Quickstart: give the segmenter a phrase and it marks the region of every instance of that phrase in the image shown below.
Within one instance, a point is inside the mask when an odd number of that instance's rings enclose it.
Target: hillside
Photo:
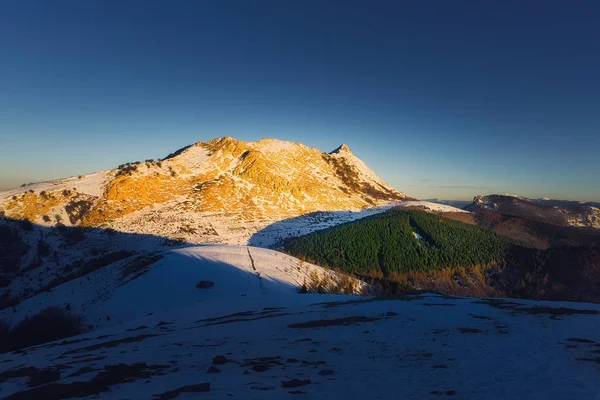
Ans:
[[[6,400],[83,398],[147,399],[274,399],[302,397],[320,399],[390,399],[394,398],[441,399],[594,399],[600,391],[598,376],[598,332],[600,328],[600,309],[598,305],[542,302],[462,299],[427,294],[390,300],[309,295],[294,295],[294,302],[241,302],[224,305],[218,301],[200,303],[196,306],[156,313],[95,332],[4,355],[0,367],[0,396]]]
[[[382,206],[409,198],[389,186],[374,173],[344,145],[328,154],[298,143],[280,141],[275,139],[263,139],[257,142],[245,142],[225,137],[185,147],[158,161],[151,160],[124,164],[113,170],[60,180],[29,185],[0,193],[0,216],[16,219],[25,219],[43,226],[61,225],[108,228],[130,233],[154,234],[190,243],[215,243],[246,244],[253,233],[275,222],[314,212],[357,211]]]
[[[492,211],[504,216],[518,217],[539,222],[562,226],[582,227],[600,229],[600,208],[593,205],[596,203],[583,203],[546,200],[532,200],[520,196],[508,195],[488,195],[484,196],[476,196],[471,204],[464,208],[472,212]]]
[[[459,295],[482,297],[514,297],[536,299],[600,302],[600,246],[596,236],[570,236],[580,241],[574,246],[562,246],[540,249],[500,236],[490,230],[421,211],[398,209],[284,241],[284,250],[297,257],[359,275],[387,291],[404,291],[410,288]],[[543,237],[547,225],[537,225],[539,232],[537,237]],[[562,238],[569,239],[567,231]]]
[[[496,211],[486,209],[482,209],[468,215],[473,219],[473,223],[491,230],[500,235],[525,244],[531,247],[542,249],[546,249],[551,247],[574,246],[596,246],[600,245],[600,230],[593,228],[573,226],[561,226],[545,222],[533,220],[526,217],[522,217],[503,215]]]
[[[169,310],[196,304],[201,308],[205,302],[236,303],[243,297],[245,302],[252,302],[255,297],[272,297],[275,302],[288,295],[295,296],[303,285],[310,291],[321,285],[321,292],[356,294],[369,291],[361,281],[351,279],[275,251],[245,246],[217,245],[206,245],[159,251],[123,258],[72,279],[64,279],[49,290],[43,290],[18,304],[0,311],[0,320],[13,325],[36,314],[46,307],[68,308],[71,313],[85,316],[85,322],[89,329],[96,329],[117,324],[163,310]],[[203,289],[196,286],[201,282],[205,283]]]
[[[288,239],[284,245],[284,249],[297,256],[304,256],[320,264],[338,268],[350,272],[367,273],[371,271],[380,272],[384,275],[395,272],[424,271],[454,266],[487,265],[501,260],[508,243],[497,235],[484,229],[444,218],[437,215],[413,210],[393,209],[393,210],[354,222],[341,225],[297,238]]]

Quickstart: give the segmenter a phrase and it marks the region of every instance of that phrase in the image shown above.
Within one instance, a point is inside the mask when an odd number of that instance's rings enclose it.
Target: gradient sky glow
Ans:
[[[27,182],[70,176],[115,167],[123,162],[162,157],[187,144],[226,135],[247,141],[268,137],[297,141],[329,152],[344,142],[393,187],[418,198],[470,199],[481,193],[515,193],[524,195],[600,202],[600,4],[596,1],[306,1],[60,1],[8,0],[0,3],[0,190]]]

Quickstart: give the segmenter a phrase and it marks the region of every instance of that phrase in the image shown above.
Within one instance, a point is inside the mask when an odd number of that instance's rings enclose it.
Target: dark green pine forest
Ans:
[[[481,265],[486,265],[499,262],[504,258],[505,252],[510,245],[509,241],[486,229],[444,218],[438,215],[414,210],[393,209],[387,212],[313,233],[302,237],[288,239],[284,244],[284,249],[292,255],[347,272],[362,274],[380,271],[385,277],[392,273],[422,272],[450,267]]]
[[[394,209],[387,212],[313,233],[302,237],[288,239],[283,243],[284,251],[303,260],[358,276],[379,287],[382,292],[400,293],[404,290],[419,289],[449,294],[482,297],[517,297],[539,299],[600,302],[600,243],[590,242],[586,232],[574,232],[571,238],[572,245],[561,245],[544,249],[537,249],[498,234],[488,229],[448,219],[440,215],[416,210]],[[557,227],[547,226],[547,230],[554,231]]]

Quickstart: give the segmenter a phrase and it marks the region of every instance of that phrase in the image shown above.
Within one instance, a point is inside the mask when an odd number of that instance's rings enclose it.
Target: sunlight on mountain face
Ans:
[[[329,154],[295,143],[269,139],[248,143],[226,137],[190,146],[162,160],[122,165],[117,169],[79,177],[37,184],[1,193],[0,211],[7,217],[25,219],[42,225],[51,226],[56,224],[109,227],[120,231],[141,233],[150,232],[195,243],[222,241],[221,233],[225,230],[234,235],[241,237],[266,226],[272,222],[313,212],[342,211],[357,211],[381,206],[406,199],[405,195],[391,188],[379,178],[344,146]]]
[[[246,1],[27,1],[2,2],[0,28],[0,398],[10,400],[326,399],[600,400],[600,156],[599,1],[571,6],[556,2],[436,2]]]

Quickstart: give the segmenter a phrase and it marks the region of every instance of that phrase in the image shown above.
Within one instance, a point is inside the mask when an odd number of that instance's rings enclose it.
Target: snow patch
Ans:
[[[445,212],[454,212],[469,213],[469,212],[458,208],[447,205],[429,202],[423,201],[403,201],[398,205],[402,207],[407,207],[411,206],[416,207],[423,207],[427,209],[432,211]]]

